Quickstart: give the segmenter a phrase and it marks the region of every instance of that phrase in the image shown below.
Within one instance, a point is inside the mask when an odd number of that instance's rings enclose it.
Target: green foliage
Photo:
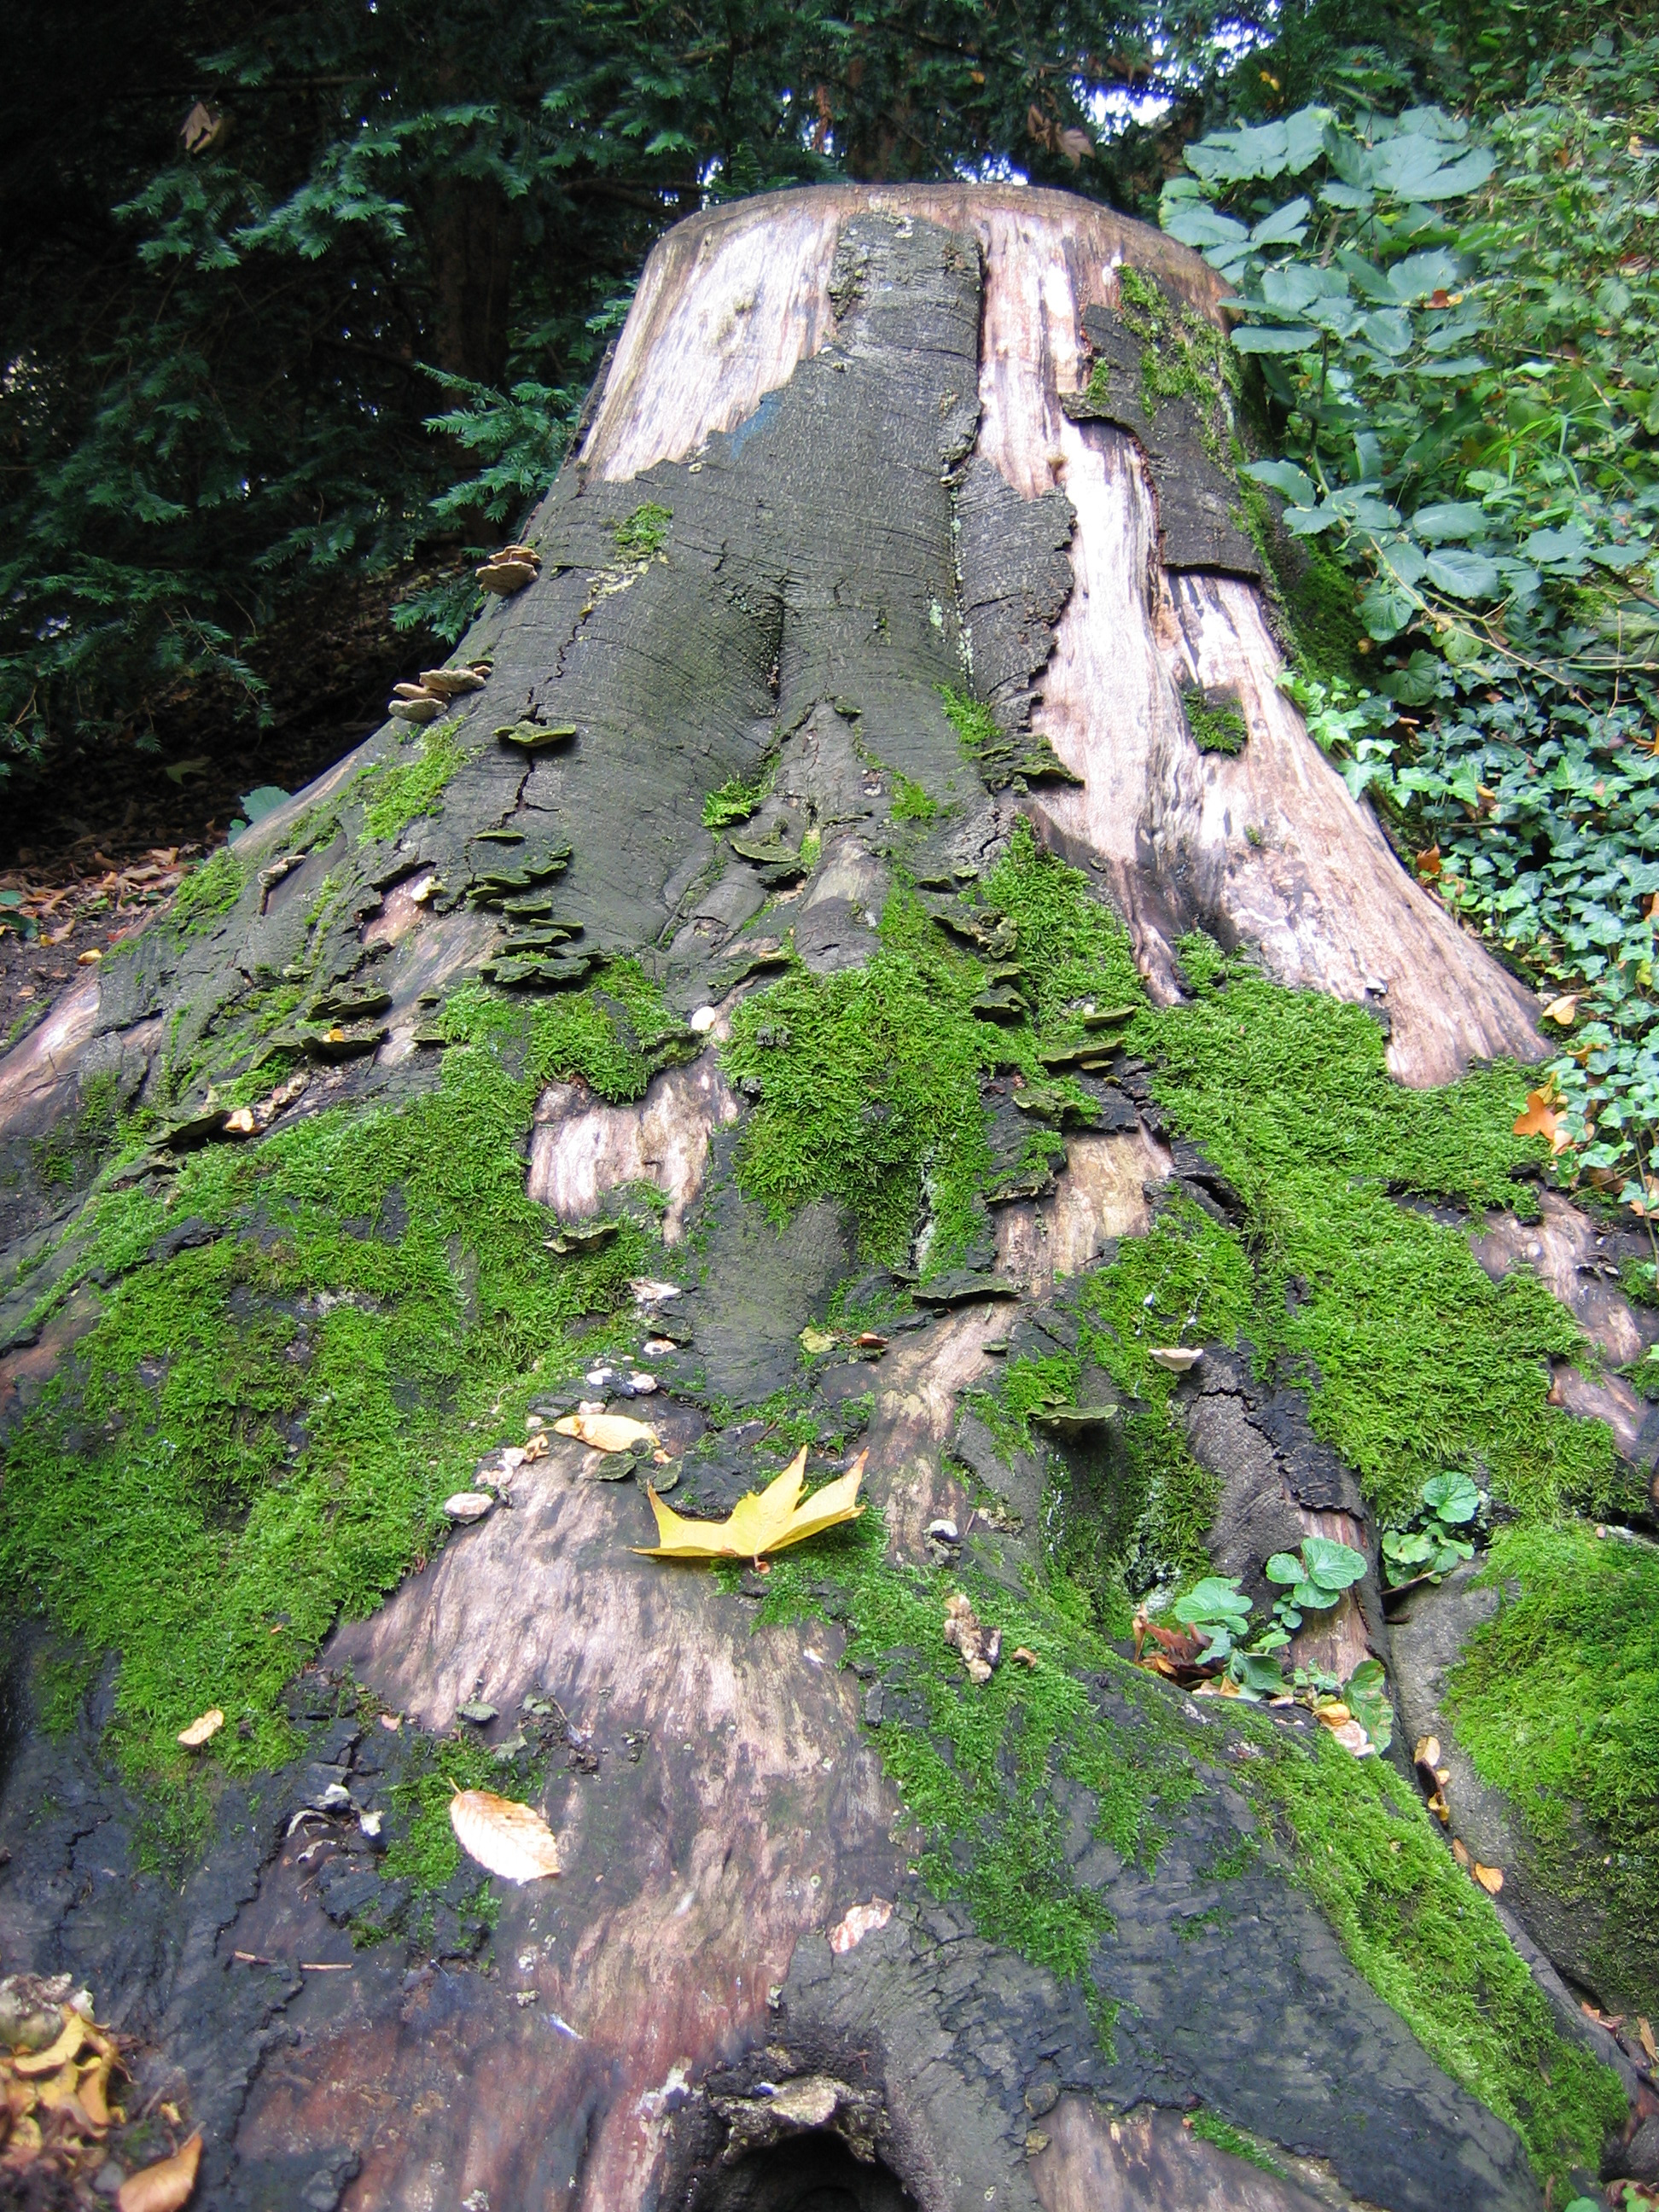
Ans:
[[[1418,1509],[1407,1520],[1385,1528],[1380,1540],[1385,1579],[1393,1587],[1425,1577],[1436,1583],[1462,1560],[1472,1557],[1474,1548],[1468,1534],[1480,1507],[1480,1492],[1464,1471],[1457,1470],[1430,1478],[1421,1487]]]
[[[1346,573],[1372,650],[1369,684],[1318,639],[1291,686],[1318,741],[1340,758],[1352,788],[1373,792],[1433,863],[1439,894],[1552,988],[1585,992],[1577,1036],[1553,1065],[1576,1147],[1561,1171],[1617,1171],[1628,1199],[1644,1188],[1647,1133],[1659,1113],[1650,902],[1659,883],[1651,732],[1659,708],[1651,586],[1659,520],[1659,285],[1643,244],[1651,228],[1657,40],[1607,36],[1543,66],[1480,127],[1437,106],[1314,104],[1201,139],[1164,195],[1165,228],[1203,250],[1241,294],[1235,348],[1256,363],[1278,458],[1244,472],[1285,502],[1283,528]],[[1480,63],[1516,83],[1514,57]]]
[[[457,739],[459,720],[433,724],[421,732],[419,753],[412,759],[392,757],[365,773],[361,793],[364,811],[360,842],[395,840],[416,819],[437,812],[445,789],[465,758]]]
[[[1459,1736],[1483,1780],[1505,1790],[1555,1894],[1605,1910],[1604,1959],[1607,1984],[1659,2011],[1659,1918],[1654,1912],[1656,1869],[1659,1869],[1659,1555],[1650,1544],[1599,1536],[1583,1522],[1504,1528],[1495,1538],[1484,1578],[1501,1593],[1497,1615],[1474,1635],[1451,1680],[1448,1702]],[[1599,1830],[1604,1844],[1589,1848],[1575,1809]]]
[[[1275,1553],[1267,1560],[1264,1571],[1268,1581],[1281,1588],[1284,1593],[1275,1602],[1274,1615],[1288,1632],[1301,1628],[1305,1613],[1328,1611],[1337,1604],[1345,1591],[1365,1575],[1366,1563],[1363,1554],[1339,1540],[1310,1534],[1304,1539],[1297,1553]]]
[[[1626,2100],[1617,2076],[1556,2033],[1547,2002],[1510,1943],[1491,1900],[1459,1869],[1408,1784],[1382,1759],[1355,1759],[1321,1729],[1311,1753],[1278,1746],[1260,1782],[1267,1802],[1293,1836],[1298,1874],[1329,1918],[1355,1966],[1409,2027],[1432,2057],[1522,2136],[1540,2179],[1562,2180],[1571,2166],[1596,2168],[1604,2136],[1622,2124]]]
[[[1528,1275],[1492,1284],[1460,1233],[1397,1203],[1395,1194],[1502,1207],[1530,1202],[1514,1173],[1542,1162],[1543,1142],[1512,1135],[1527,1079],[1498,1064],[1436,1091],[1407,1091],[1387,1076],[1382,1031],[1364,1009],[1275,987],[1253,969],[1184,941],[1181,957],[1196,995],[1188,1005],[1138,1017],[1130,1043],[1155,1064],[1154,1092],[1176,1132],[1200,1142],[1243,1202],[1259,1285],[1250,1332],[1259,1353],[1310,1376],[1312,1422],[1354,1469],[1386,1520],[1410,1511],[1426,1478],[1459,1468],[1524,1515],[1548,1516],[1561,1498],[1608,1496],[1614,1479],[1608,1431],[1546,1403],[1548,1359],[1574,1358],[1583,1342],[1569,1315]]]

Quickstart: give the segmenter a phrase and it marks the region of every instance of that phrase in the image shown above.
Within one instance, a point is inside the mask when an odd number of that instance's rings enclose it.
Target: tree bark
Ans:
[[[549,1082],[526,1138],[526,1184],[557,1237],[650,1184],[678,1302],[639,1289],[640,1338],[673,1381],[641,1401],[668,1458],[717,1439],[731,1499],[751,1480],[774,1394],[798,1371],[800,1335],[863,1271],[847,1220],[822,1201],[777,1228],[736,1192],[729,1166],[750,1105],[720,1060],[735,1006],[775,970],[784,932],[810,975],[865,964],[896,867],[896,775],[943,801],[937,881],[961,883],[1025,820],[1119,906],[1153,998],[1176,997],[1184,931],[1255,947],[1272,974],[1385,1014],[1392,1072],[1419,1086],[1538,1046],[1527,995],[1408,876],[1285,700],[1261,569],[1194,426],[1162,413],[1141,434],[1082,403],[1087,356],[1114,343],[1123,266],[1155,278],[1175,308],[1218,317],[1217,282],[1200,259],[1106,210],[1043,191],[851,186],[775,196],[682,223],[654,250],[578,456],[529,524],[540,577],[482,616],[460,658],[490,658],[441,799],[380,837],[363,833],[364,772],[410,757],[392,726],[238,843],[246,887],[194,935],[156,931],[0,1064],[0,1125],[19,1172],[4,1224],[20,1256],[70,1221],[32,1152],[100,1072],[167,1115],[171,1157],[229,1139],[214,1045],[289,969],[318,994],[310,1087],[274,1109],[273,1135],[327,1104],[396,1108],[433,1087],[432,1000],[512,964],[490,869],[523,866],[538,928],[573,933],[529,957],[548,987],[628,957],[656,979],[694,1054],[629,1104]],[[1163,1803],[1157,1871],[1104,1840],[1104,1810],[1057,1770],[1044,1787],[1073,1885],[1103,1907],[1097,1978],[1120,2008],[1109,2035],[1073,1979],[938,1896],[873,1730],[902,1670],[843,1670],[847,1608],[757,1628],[759,1592],[634,1556],[650,1532],[642,1496],[572,1438],[498,1479],[506,1504],[450,1540],[367,1620],[343,1621],[296,1695],[312,1756],[365,1804],[395,1771],[403,1736],[334,1719],[348,1679],[414,1733],[446,1731],[482,1695],[503,1739],[529,1698],[558,1711],[571,1764],[546,1784],[564,1873],[499,1896],[489,1970],[440,1956],[430,1928],[352,1954],[285,1814],[322,1787],[316,1764],[226,1795],[209,1856],[182,1898],[90,1863],[132,1816],[88,1734],[55,1741],[25,1724],[11,1759],[0,1826],[15,1862],[0,1897],[5,1964],[70,1968],[114,1994],[187,2075],[209,2134],[205,2202],[588,2207],[1312,2207],[1483,2212],[1540,2203],[1517,2136],[1443,2071],[1361,1978],[1269,1833],[1237,1883],[1212,1874],[1249,1832],[1239,1737],[1195,1704],[1125,1668],[1090,1676],[1102,1727],[1168,1733],[1190,1788]],[[1147,1099],[1128,1089],[1114,1127],[1075,1138],[1053,1189],[998,1209],[992,1249],[882,1348],[824,1369],[822,1403],[870,1389],[867,1482],[896,1574],[963,1556],[929,1528],[976,1525],[1012,1604],[1041,1558],[1042,1465],[984,1458],[963,1394],[988,1386],[1011,1328],[1054,1318],[1054,1290],[1149,1223],[1159,1184],[1184,1170]],[[1228,1486],[1212,1548],[1231,1573],[1304,1530],[1376,1544],[1352,1476],[1218,1355],[1190,1390],[1190,1434]],[[11,1296],[0,1376],[18,1422],[96,1317],[95,1285],[28,1323],[75,1249],[71,1236]],[[1373,1576],[1310,1656],[1342,1670],[1386,1640]],[[707,795],[771,769],[743,857],[702,823]],[[1235,758],[1198,750],[1182,698],[1195,689],[1233,700],[1249,733]],[[1276,2175],[1233,2158],[1179,2118],[1199,2103],[1278,2146]],[[1006,757],[966,762],[940,689],[969,690],[995,716]],[[88,1807],[81,1828],[29,1809],[64,1774]],[[773,850],[800,863],[779,905],[767,906]]]

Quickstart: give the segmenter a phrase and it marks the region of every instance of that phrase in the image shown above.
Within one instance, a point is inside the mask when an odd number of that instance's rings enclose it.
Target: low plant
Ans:
[[[1337,1604],[1344,1592],[1364,1577],[1367,1566],[1363,1554],[1334,1539],[1310,1535],[1304,1538],[1297,1553],[1281,1553],[1270,1556],[1264,1569],[1268,1580],[1284,1590],[1273,1607],[1275,1617],[1283,1629],[1291,1632],[1300,1628],[1307,1613],[1328,1611]]]
[[[1406,1522],[1383,1530],[1381,1543],[1384,1577],[1394,1589],[1424,1577],[1436,1583],[1459,1564],[1473,1556],[1475,1546],[1465,1531],[1473,1530],[1481,1507],[1480,1493],[1468,1475],[1455,1469],[1429,1479],[1420,1488],[1419,1510]]]

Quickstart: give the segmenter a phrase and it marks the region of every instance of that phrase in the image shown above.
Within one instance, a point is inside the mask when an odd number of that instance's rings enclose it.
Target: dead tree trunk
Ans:
[[[286,1136],[327,1107],[377,1130],[436,1095],[463,985],[544,1008],[638,971],[674,1018],[631,1043],[659,1069],[640,1097],[600,1097],[552,1051],[514,1169],[546,1214],[547,1268],[583,1266],[607,1234],[660,1238],[591,1371],[570,1347],[538,1423],[585,1397],[649,1419],[694,1504],[720,1511],[778,1462],[779,1420],[800,1413],[868,1449],[868,1483],[896,1591],[978,1562],[1012,1613],[1042,1559],[1041,1460],[1003,1457],[965,1407],[1020,1332],[1064,1331],[1056,1292],[1148,1220],[1179,1160],[1135,1085],[942,1277],[927,1277],[925,1189],[910,1266],[888,1273],[902,1323],[866,1346],[833,1300],[869,1276],[847,1212],[826,1197],[776,1223],[732,1178],[752,1100],[721,1063],[735,1009],[790,965],[820,979],[867,964],[896,886],[962,933],[981,926],[958,900],[1024,822],[1121,911],[1153,1000],[1177,996],[1183,932],[1255,949],[1273,976],[1377,1008],[1403,1082],[1443,1083],[1479,1057],[1538,1055],[1528,998],[1408,876],[1284,698],[1270,604],[1204,396],[1149,397],[1123,284],[1174,333],[1219,315],[1213,277],[1194,256],[1098,207],[1042,191],[851,186],[775,197],[684,222],[655,250],[578,453],[528,526],[540,574],[483,614],[458,658],[489,678],[423,730],[398,722],[238,843],[216,886],[65,1006],[0,1068],[17,1257],[3,1370],[15,1435],[35,1435],[119,1284],[233,1236],[283,1249]],[[869,1582],[808,1583],[805,1616],[756,1625],[769,1584],[645,1560],[647,1500],[605,1457],[562,1437],[544,1456],[483,1464],[492,1510],[332,1638],[287,1699],[309,1749],[272,1780],[224,1763],[205,1855],[179,1898],[131,1856],[131,1771],[100,1764],[97,1729],[123,1695],[118,1666],[68,1739],[23,1726],[8,1774],[0,1916],[5,1966],[74,1971],[182,2067],[209,2137],[204,2199],[222,2205],[1023,2208],[1376,2205],[1431,2212],[1537,2204],[1518,2136],[1443,2069],[1366,1984],[1248,1798],[1249,1735],[1089,1645],[1069,1674],[1060,1615],[1028,1679],[1076,1699],[1034,1796],[1017,1781],[1018,1730],[969,1794],[1012,1789],[1026,1827],[930,1843],[915,1811],[969,1771],[938,1701],[978,1691],[915,1676],[900,1644],[867,1658]],[[357,1833],[297,1818],[335,1789],[408,1828],[416,1744],[469,1726],[515,1776],[532,1758],[564,1872],[497,1897],[487,1937],[460,1885],[381,1881]],[[1212,1540],[1222,1571],[1245,1573],[1304,1528],[1376,1542],[1353,1480],[1212,1365],[1191,1420],[1237,1510]],[[38,1149],[101,1077],[154,1132],[103,1183],[169,1224],[94,1279]],[[368,1269],[223,1292],[228,1345],[276,1317],[301,1377],[344,1311],[374,1316],[392,1297]],[[257,1169],[234,1218],[164,1196],[240,1139]],[[489,1295],[461,1201],[441,1236],[462,1341]],[[280,1482],[297,1483],[330,1433],[321,1379],[295,1382]],[[1086,1956],[1046,1936],[1022,1835],[1044,1838]],[[441,1521],[450,1474],[415,1471],[390,1583]],[[1196,2104],[1277,2146],[1277,2175],[1245,2164],[1179,2121]],[[1372,1580],[1329,1635],[1339,1672],[1384,1636]],[[416,1231],[391,1204],[341,1233],[396,1243]],[[1236,717],[1242,750],[1200,750],[1200,713]],[[342,1456],[323,1549],[362,1502]],[[539,1339],[520,1346],[517,1410],[535,1403]],[[225,1699],[203,1678],[166,1728]],[[927,1771],[883,1759],[896,1723]],[[1000,1891],[968,1862],[1005,1850]],[[218,1419],[243,1438],[234,1380]],[[249,1634],[300,1633],[268,1610]]]

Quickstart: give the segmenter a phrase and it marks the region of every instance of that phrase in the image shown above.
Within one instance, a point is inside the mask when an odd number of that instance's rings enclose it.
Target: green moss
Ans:
[[[1620,2002],[1659,2014],[1659,1553],[1648,1544],[1600,1537],[1582,1522],[1500,1530],[1483,1577],[1503,1593],[1497,1616],[1476,1632],[1451,1680],[1449,1705],[1460,1739],[1483,1780],[1504,1790],[1525,1826],[1542,1875],[1555,1895],[1605,1910],[1602,1972]],[[1574,1812],[1582,1812],[1604,1840],[1599,1849],[1585,1838]]]
[[[1126,264],[1118,270],[1119,311],[1123,324],[1144,343],[1139,362],[1142,406],[1148,417],[1155,419],[1160,407],[1175,399],[1189,403],[1198,416],[1203,441],[1211,459],[1221,464],[1232,429],[1231,399],[1237,381],[1237,358],[1224,333],[1206,318],[1178,305],[1154,278]]]
[[[1182,967],[1198,994],[1191,1004],[1138,1018],[1129,1041],[1157,1065],[1153,1091],[1175,1130],[1196,1140],[1242,1198],[1259,1283],[1250,1330],[1259,1354],[1310,1379],[1313,1425],[1343,1455],[1384,1516],[1407,1511],[1428,1474],[1462,1466],[1524,1516],[1548,1516],[1563,1498],[1598,1499],[1616,1482],[1609,1431],[1548,1404],[1549,1361],[1577,1355],[1584,1343],[1573,1320],[1529,1274],[1492,1284],[1473,1257],[1464,1234],[1395,1202],[1399,1195],[1486,1206],[1536,1206],[1530,1187],[1512,1179],[1541,1156],[1542,1142],[1514,1137],[1511,1126],[1528,1088],[1523,1072],[1499,1064],[1439,1091],[1407,1091],[1387,1076],[1382,1031],[1363,1009],[1281,988],[1198,941],[1182,944]]]
[[[1127,1861],[1151,1869],[1158,1853],[1160,1814],[1185,1802],[1197,1784],[1185,1752],[1187,1727],[1152,1684],[1042,1598],[1021,1597],[969,1571],[950,1579],[932,1568],[895,1567],[885,1559],[886,1534],[878,1515],[867,1512],[860,1522],[774,1561],[760,1623],[829,1610],[846,1623],[846,1660],[881,1667],[887,1706],[903,1705],[908,1717],[886,1713],[874,1732],[883,1760],[915,1826],[916,1866],[936,1896],[962,1899],[979,1930],[1080,1989],[1109,2046],[1114,2005],[1092,1980],[1091,1954],[1113,1920],[1103,1898],[1074,1881],[1065,1851],[1066,1820],[1054,1797],[1056,1779],[1079,1783],[1096,1799],[1095,1832]],[[984,1686],[972,1686],[942,1635],[946,1595],[964,1588],[985,1620],[1001,1625],[1006,1649],[1022,1644],[1037,1656],[1036,1668],[1002,1667]],[[1105,1669],[1130,1706],[1127,1727],[1102,1711],[1090,1672]]]
[[[647,562],[659,553],[665,543],[672,517],[672,511],[660,504],[647,501],[636,507],[627,520],[617,525],[612,534],[617,551],[627,561]]]
[[[94,1656],[117,1652],[115,1743],[129,1776],[155,1778],[167,1804],[189,1790],[175,1731],[211,1703],[231,1718],[215,1751],[230,1770],[246,1773],[288,1756],[293,1741],[277,1694],[342,1614],[370,1609],[445,1533],[441,1500],[466,1482],[491,1437],[516,1431],[543,1370],[575,1363],[568,1327],[579,1316],[630,1308],[626,1281],[647,1264],[654,1240],[630,1220],[603,1250],[556,1258],[544,1248],[548,1217],[525,1196],[522,1157],[537,1086],[508,1066],[514,1039],[495,1035],[447,1051],[439,1089],[404,1106],[323,1113],[248,1149],[214,1146],[185,1158],[166,1199],[143,1185],[94,1193],[83,1216],[76,1258],[53,1288],[55,1304],[94,1271],[102,1280],[100,1318],[9,1442],[0,1516],[0,1579]],[[144,1265],[158,1235],[186,1216],[222,1229],[215,1241]]]
[[[1298,1874],[1335,1928],[1353,1965],[1409,2027],[1435,2061],[1520,2134],[1540,2179],[1561,2183],[1572,2166],[1597,2167],[1603,2137],[1623,2124],[1623,2088],[1613,2072],[1558,2034],[1546,1999],[1508,1939],[1491,1900],[1457,1867],[1412,1789],[1382,1759],[1355,1760],[1321,1730],[1312,1749],[1279,1742],[1272,1759],[1252,1770],[1255,1789],[1293,1838]]]
[[[241,895],[246,880],[242,864],[228,845],[220,847],[206,861],[185,877],[174,896],[169,918],[175,928],[183,933],[195,933],[208,928],[235,906]]]
[[[751,782],[734,778],[705,797],[701,814],[705,827],[715,831],[745,822],[769,795],[775,769],[775,762]]]
[[[759,1091],[738,1158],[740,1186],[778,1219],[812,1199],[836,1198],[855,1218],[867,1257],[902,1266],[926,1213],[925,1261],[929,1273],[956,1263],[985,1226],[980,1196],[992,1167],[980,1083],[996,1066],[1012,1065],[1039,1078],[1041,1047],[1067,1043],[1085,1034],[1084,1007],[1139,1003],[1141,994],[1125,927],[1079,874],[1038,849],[1029,824],[1021,820],[1006,853],[977,890],[981,910],[1014,923],[1016,961],[1035,1007],[1032,1018],[1004,1029],[975,1019],[970,1008],[985,984],[983,964],[951,943],[915,898],[902,890],[890,896],[882,918],[880,950],[866,967],[819,977],[799,970],[738,1006],[724,1060],[730,1075]]]
[[[908,1263],[926,1188],[935,1229],[929,1257],[935,1267],[958,1260],[978,1225],[974,1199],[991,1165],[978,1087],[986,1051],[981,1031],[966,1012],[976,985],[958,981],[943,963],[924,963],[884,945],[866,966],[817,977],[798,972],[738,1006],[724,1059],[736,1080],[760,1085],[760,1100],[744,1131],[737,1164],[740,1188],[778,1219],[814,1199],[836,1198],[853,1213],[866,1256],[889,1265]]]
[[[31,1142],[30,1155],[34,1174],[43,1186],[72,1188],[86,1181],[114,1140],[118,1120],[118,1078],[112,1070],[90,1079],[82,1087],[74,1115],[56,1124],[46,1136]]]
[[[946,717],[959,738],[964,757],[977,764],[988,752],[1005,746],[1007,740],[989,707],[966,692],[951,686],[939,686]]]
[[[1258,2137],[1237,2128],[1216,2113],[1201,2108],[1191,2115],[1188,2123],[1194,2136],[1234,2156],[1248,2161],[1259,2169],[1282,2179],[1288,2178],[1283,2166],[1273,2158],[1265,2143]]]
[[[437,812],[443,793],[465,757],[458,741],[459,718],[431,725],[422,732],[418,754],[413,759],[393,757],[363,773],[360,793],[363,806],[363,826],[358,842],[393,842],[414,820]]]
[[[939,805],[921,786],[896,770],[893,776],[892,818],[896,821],[933,822],[940,811]]]
[[[1218,708],[1208,705],[1202,689],[1192,686],[1182,694],[1188,729],[1200,751],[1233,756],[1242,753],[1249,732],[1243,715],[1237,705],[1229,703]]]

